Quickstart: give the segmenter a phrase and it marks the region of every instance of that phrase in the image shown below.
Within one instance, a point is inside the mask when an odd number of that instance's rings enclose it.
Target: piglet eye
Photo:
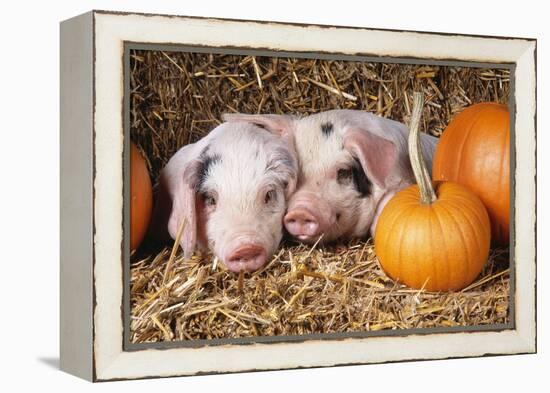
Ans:
[[[209,193],[205,193],[204,195],[203,193],[203,198],[204,202],[207,207],[215,207],[217,202],[215,196]]]
[[[339,184],[348,184],[351,182],[352,178],[352,172],[351,168],[347,168],[343,169],[339,169],[337,173],[337,180]]]
[[[266,192],[265,197],[264,201],[266,205],[267,204],[276,199],[276,191],[273,189],[270,190]]]

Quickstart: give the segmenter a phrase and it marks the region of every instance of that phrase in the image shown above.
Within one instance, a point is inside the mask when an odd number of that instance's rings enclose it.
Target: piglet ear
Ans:
[[[186,165],[182,176],[173,200],[172,209],[168,222],[168,230],[171,237],[175,240],[181,225],[185,220],[183,231],[180,240],[180,245],[184,251],[184,258],[189,259],[192,255],[195,249],[197,241],[197,219],[196,192],[198,180],[198,174],[202,164],[199,159],[195,159]]]
[[[285,136],[293,132],[295,117],[290,115],[262,114],[255,115],[236,113],[227,113],[222,115],[222,119],[227,122],[237,122],[239,121],[252,123],[258,125],[275,134],[281,136]]]
[[[366,175],[377,185],[382,188],[386,188],[386,179],[392,171],[397,161],[397,149],[394,143],[361,128],[350,127],[344,134],[344,148],[359,160]]]

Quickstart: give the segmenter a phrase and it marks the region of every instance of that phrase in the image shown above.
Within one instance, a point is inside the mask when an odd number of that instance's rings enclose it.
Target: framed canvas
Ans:
[[[527,353],[536,353],[536,40],[528,39],[173,16],[93,11],[61,23],[61,369],[86,379],[97,381]],[[396,197],[417,179],[409,130],[421,130],[418,154],[431,179],[454,182],[464,190],[455,215],[452,202],[439,217],[439,233],[424,241],[414,223],[397,230],[397,218],[387,219],[389,209],[404,212]],[[449,161],[461,164],[455,177],[442,170]],[[440,183],[435,182],[434,196],[442,202]],[[500,156],[496,172],[487,165]],[[492,128],[507,133],[492,138]],[[480,191],[487,181],[490,192]]]

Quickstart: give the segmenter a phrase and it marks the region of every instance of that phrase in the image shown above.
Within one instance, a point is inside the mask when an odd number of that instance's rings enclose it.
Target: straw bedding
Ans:
[[[347,244],[313,247],[286,241],[270,263],[260,271],[244,275],[231,274],[211,254],[197,255],[185,262],[178,249],[171,244],[154,244],[148,238],[131,259],[131,342],[142,342],[361,331],[507,323],[509,319],[509,257],[507,249],[493,249],[484,271],[474,283],[460,292],[441,293],[413,290],[395,283],[383,273],[376,258],[371,239],[355,240]],[[454,115],[470,104],[485,101],[508,102],[509,74],[507,70],[455,67],[393,64],[151,51],[131,51],[130,100],[131,137],[146,157],[153,182],[170,157],[182,146],[199,139],[221,122],[221,114],[228,112],[308,114],[330,109],[345,108],[372,111],[382,116],[407,123],[411,113],[413,91],[423,91],[426,98],[421,129],[436,136],[440,135]]]

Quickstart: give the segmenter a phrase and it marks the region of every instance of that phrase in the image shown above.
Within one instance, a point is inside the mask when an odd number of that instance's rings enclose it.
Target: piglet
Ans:
[[[321,242],[365,236],[369,233],[374,234],[378,217],[385,205],[397,191],[415,182],[410,162],[407,143],[408,129],[404,124],[366,112],[354,110],[332,110],[300,118],[283,115],[258,115],[228,114],[223,118],[227,121],[246,121],[260,125],[273,133],[292,141],[297,156],[300,169],[296,191],[289,200],[287,213],[284,218],[284,224],[290,235],[306,243],[313,243],[321,238]],[[425,161],[430,169],[437,138],[423,134],[421,140]]]
[[[286,208],[287,199],[295,188],[297,177],[297,164],[294,153],[290,151],[289,144],[279,137],[249,122],[222,123],[198,142],[184,146],[169,161],[160,174],[158,195],[153,217],[152,227],[159,234],[166,231],[175,240],[181,223],[185,219],[185,226],[180,242],[185,258],[189,258],[196,248],[211,249],[230,271],[253,271],[261,268],[276,250],[281,240],[283,232],[283,218]]]

